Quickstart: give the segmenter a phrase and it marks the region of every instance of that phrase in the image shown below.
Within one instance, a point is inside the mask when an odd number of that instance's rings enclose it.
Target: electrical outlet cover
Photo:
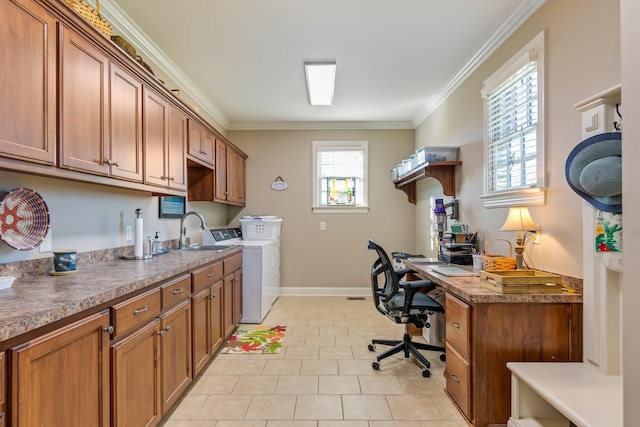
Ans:
[[[51,252],[52,250],[52,245],[51,230],[49,229],[45,237],[39,246],[39,252],[42,253]]]

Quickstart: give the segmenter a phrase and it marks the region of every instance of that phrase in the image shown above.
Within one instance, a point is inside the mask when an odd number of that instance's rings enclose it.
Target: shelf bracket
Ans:
[[[448,196],[455,197],[455,166],[460,165],[462,161],[453,161],[449,162],[430,162],[411,172],[404,177],[395,181],[394,183],[397,189],[404,191],[407,195],[409,203],[417,204],[416,181],[429,177],[434,178],[439,181],[443,188],[443,193]]]

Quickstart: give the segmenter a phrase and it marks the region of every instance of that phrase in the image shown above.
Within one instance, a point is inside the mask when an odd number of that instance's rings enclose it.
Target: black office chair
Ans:
[[[377,251],[378,258],[371,267],[371,280],[374,303],[378,311],[398,323],[405,324],[405,332],[402,340],[395,340],[373,339],[367,348],[374,352],[376,344],[388,345],[393,347],[377,355],[377,361],[372,363],[373,369],[378,370],[380,366],[379,362],[383,359],[402,351],[405,358],[409,358],[411,353],[423,366],[422,377],[430,377],[430,363],[418,349],[441,352],[440,359],[445,360],[444,347],[436,346],[418,342],[413,342],[409,330],[409,325],[412,324],[419,328],[430,327],[429,316],[434,313],[444,313],[444,307],[426,294],[418,290],[434,287],[434,283],[428,280],[400,281],[404,275],[414,271],[409,269],[394,270],[392,263],[384,249],[373,241],[369,240],[368,249]],[[384,276],[384,283],[379,283],[380,276]]]

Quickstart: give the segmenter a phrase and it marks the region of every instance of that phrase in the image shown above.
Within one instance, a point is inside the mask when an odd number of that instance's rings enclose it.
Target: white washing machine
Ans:
[[[280,292],[280,240],[246,240],[242,238],[242,234],[240,228],[224,228],[222,229],[213,229],[203,233],[203,245],[243,245],[243,315],[240,323],[261,323],[278,297]]]

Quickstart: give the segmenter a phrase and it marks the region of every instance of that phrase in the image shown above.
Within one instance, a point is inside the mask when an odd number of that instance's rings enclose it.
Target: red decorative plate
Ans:
[[[40,245],[46,236],[49,228],[50,220],[48,208],[45,202],[40,195],[32,190],[24,188],[18,188],[12,190],[8,193],[0,200],[0,238],[9,246],[18,250],[30,250]]]

